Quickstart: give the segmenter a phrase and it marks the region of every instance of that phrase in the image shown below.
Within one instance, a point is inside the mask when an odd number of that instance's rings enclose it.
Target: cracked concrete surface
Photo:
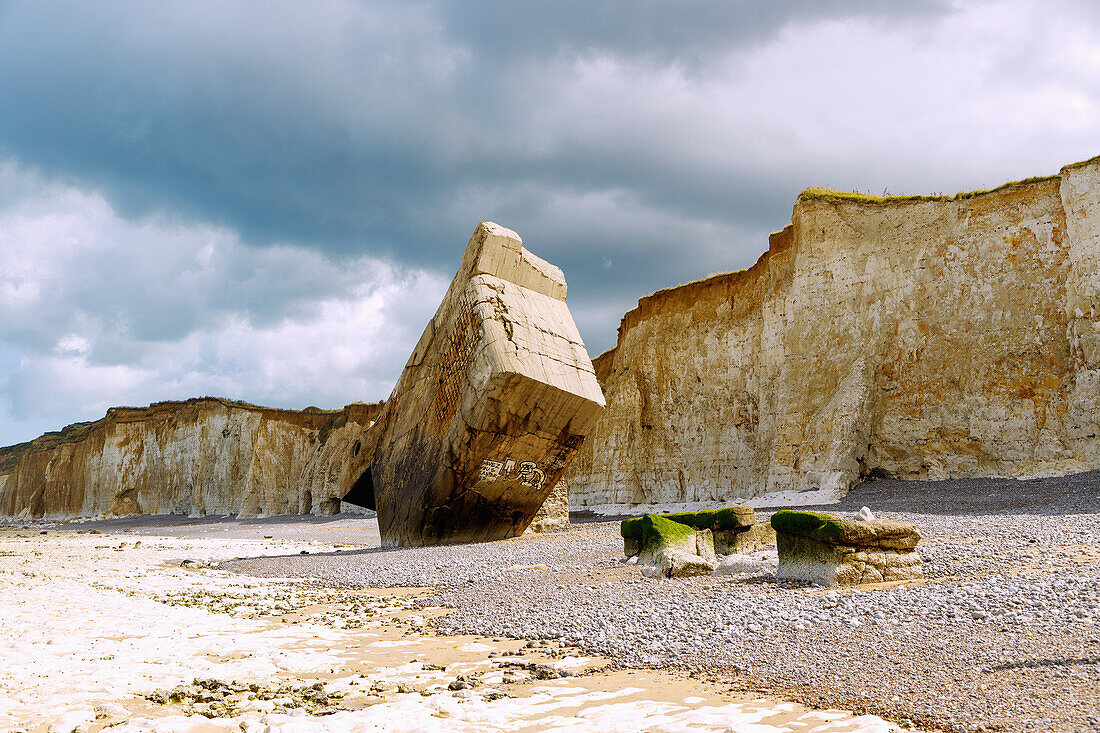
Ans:
[[[525,530],[556,485],[605,405],[591,362],[565,302],[566,284],[559,269],[529,254],[516,233],[488,222],[479,225],[468,245],[460,268],[434,317],[425,330],[367,442],[375,447],[362,469],[371,472],[383,544],[407,546],[482,541],[516,536]]]

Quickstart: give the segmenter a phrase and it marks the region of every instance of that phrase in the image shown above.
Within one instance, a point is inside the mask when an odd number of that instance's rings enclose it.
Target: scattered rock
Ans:
[[[112,718],[117,719],[130,717],[130,714],[128,710],[118,705],[107,703],[95,707],[96,719]]]
[[[289,711],[300,710],[302,714],[326,715],[336,711],[341,693],[326,693],[324,683],[318,682],[311,685],[270,687],[255,683],[227,682],[214,679],[196,679],[189,685],[180,685],[171,689],[160,689],[144,695],[145,699],[158,705],[181,704],[186,714],[199,714],[209,718],[224,718],[235,717],[253,707],[254,701],[269,701],[278,707]]]
[[[775,571],[778,561],[776,553],[774,551],[752,554],[731,554],[723,558],[719,563],[715,571],[716,574],[723,575],[749,573],[767,573]]]

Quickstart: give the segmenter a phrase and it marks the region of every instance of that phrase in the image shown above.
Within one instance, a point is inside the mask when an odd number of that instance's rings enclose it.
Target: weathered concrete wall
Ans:
[[[301,513],[330,514],[340,510],[341,500],[377,510],[384,544],[432,544],[493,539],[521,534],[530,524],[537,532],[568,524],[568,492],[560,477],[604,407],[592,364],[565,304],[566,286],[561,271],[526,251],[515,232],[483,222],[469,243],[460,268],[434,319],[427,326],[387,404],[355,404],[338,411],[269,409],[212,398],[155,404],[147,408],[113,408],[101,421],[75,425],[23,445],[0,449],[0,516],[50,518],[173,513],[254,516]]]
[[[432,320],[428,323],[367,442],[376,445],[369,468],[383,545],[419,545],[481,541],[516,536],[528,527],[604,408],[604,402],[591,362],[565,302],[567,285],[560,270],[527,251],[516,233],[490,222],[481,222],[468,243],[460,267]]]
[[[844,489],[875,468],[907,479],[1070,472],[1100,467],[1100,307],[1100,162],[1094,160],[1064,168],[1060,176],[1012,184],[990,192],[946,198],[877,199],[809,190],[795,204],[791,225],[771,238],[769,250],[753,268],[659,292],[644,299],[623,319],[616,348],[595,362],[609,405],[568,474],[573,505],[725,499],[813,487]]]
[[[204,398],[178,402],[157,403],[147,408],[112,408],[101,421],[71,427],[65,434],[49,434],[17,450],[9,449],[0,466],[0,515],[63,518],[116,514],[238,514],[246,516],[304,513],[325,514],[339,511],[339,499],[349,480],[347,455],[364,426],[377,415],[381,405],[351,405],[339,411],[300,411],[269,409],[213,398]]]

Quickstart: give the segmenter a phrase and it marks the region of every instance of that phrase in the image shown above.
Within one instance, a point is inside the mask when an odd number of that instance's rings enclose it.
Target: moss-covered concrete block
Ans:
[[[921,536],[912,524],[887,520],[854,522],[823,513],[784,510],[773,515],[771,523],[776,532],[779,563],[776,577],[818,583],[827,587],[919,578],[923,576],[920,558],[914,549]]]
[[[769,528],[760,529],[760,525],[756,523],[754,511],[751,507],[736,506],[710,511],[674,513],[654,515],[696,530],[710,530],[714,537],[715,550],[722,554],[751,551],[757,547],[774,544],[774,537]],[[641,551],[643,534],[649,530],[650,525],[644,516],[625,520],[621,524],[621,533],[624,539],[624,552],[628,557],[636,555]]]
[[[692,530],[692,534],[673,545],[660,546],[654,553],[643,553],[638,560],[643,563],[643,574],[652,577],[686,577],[711,574],[717,567],[717,559],[713,547],[713,537],[710,530]]]
[[[750,553],[763,548],[775,546],[776,542],[776,533],[769,523],[755,523],[748,527],[733,531],[727,530],[714,532],[715,549],[717,553],[725,555]]]
[[[713,534],[709,529],[698,530],[660,515],[647,514],[642,517],[624,522],[621,530],[624,536],[624,546],[630,555],[638,555],[640,565],[648,566],[644,572],[648,575],[675,577],[708,574],[717,566]]]
[[[688,525],[679,523],[660,515],[647,514],[635,520],[628,520],[623,523],[634,522],[630,526],[632,537],[636,539],[640,561],[645,561],[657,552],[663,547],[684,548],[694,551],[696,542],[695,536],[697,531]]]
[[[876,519],[868,521],[853,521],[825,513],[789,510],[780,510],[771,517],[771,526],[779,533],[806,537],[815,541],[833,544],[896,549],[913,549],[919,542],[922,536],[913,524],[894,520]]]

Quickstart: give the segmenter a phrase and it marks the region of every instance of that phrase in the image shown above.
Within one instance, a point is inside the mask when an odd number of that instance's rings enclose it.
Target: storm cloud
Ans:
[[[98,413],[111,404],[212,393],[287,406],[384,398],[478,220],[491,219],[518,231],[532,250],[565,269],[572,309],[592,354],[612,345],[619,316],[653,289],[752,264],[766,245],[767,232],[783,227],[797,192],[810,185],[893,193],[973,189],[1056,170],[1061,164],[1100,153],[1100,14],[1087,2],[658,2],[654,0],[536,3],[319,0],[315,2],[0,2],[0,376],[1,444]]]

